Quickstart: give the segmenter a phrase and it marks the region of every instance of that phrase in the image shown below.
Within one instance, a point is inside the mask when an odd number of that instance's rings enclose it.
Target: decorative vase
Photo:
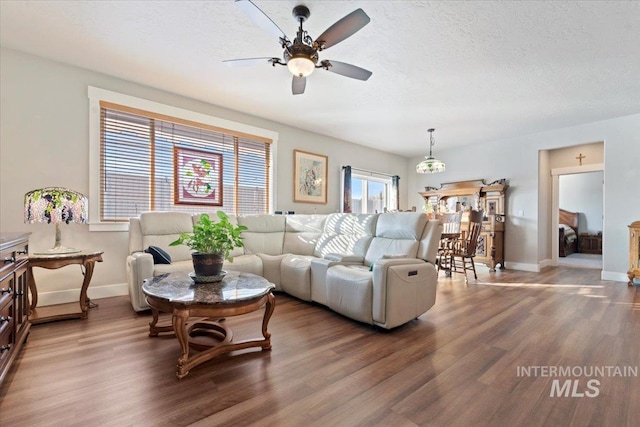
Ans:
[[[200,277],[213,277],[220,276],[222,270],[224,259],[224,254],[196,253],[192,253],[192,258],[195,276]]]

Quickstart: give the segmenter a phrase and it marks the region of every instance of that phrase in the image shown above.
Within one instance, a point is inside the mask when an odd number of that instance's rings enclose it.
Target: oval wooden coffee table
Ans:
[[[154,337],[163,332],[174,332],[181,346],[182,354],[178,359],[176,376],[180,379],[186,376],[191,369],[221,354],[252,347],[261,347],[263,351],[271,349],[270,334],[267,330],[268,323],[275,307],[275,298],[272,293],[275,286],[262,277],[253,274],[229,271],[225,278],[220,282],[208,283],[194,283],[187,273],[173,273],[160,275],[144,281],[142,288],[152,312],[153,318],[149,325],[149,336]],[[254,339],[234,342],[232,332],[220,319],[252,312],[261,308],[265,306],[262,327],[263,339]],[[157,325],[160,312],[172,313],[172,326],[161,326]],[[201,351],[190,357],[189,348]],[[189,317],[198,318],[189,321]]]

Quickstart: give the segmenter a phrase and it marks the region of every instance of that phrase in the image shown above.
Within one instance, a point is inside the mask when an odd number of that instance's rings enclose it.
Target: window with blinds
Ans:
[[[105,102],[101,102],[100,135],[100,172],[101,222],[123,222],[146,211],[184,211],[197,213],[220,210],[230,214],[259,214],[268,212],[270,196],[271,139],[249,135]],[[182,172],[177,166],[177,153],[182,151],[200,153],[206,158],[216,159],[213,169],[220,167],[215,172],[216,202],[206,198],[191,197],[188,202],[176,196],[186,191],[178,177]],[[205,179],[202,184],[209,185]]]

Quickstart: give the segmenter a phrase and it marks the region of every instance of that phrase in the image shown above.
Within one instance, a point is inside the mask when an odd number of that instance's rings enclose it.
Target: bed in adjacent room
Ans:
[[[565,257],[573,253],[578,251],[578,213],[565,210],[559,209],[559,257]]]

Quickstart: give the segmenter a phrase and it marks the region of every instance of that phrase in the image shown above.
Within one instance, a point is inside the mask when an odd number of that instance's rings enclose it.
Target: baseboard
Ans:
[[[540,270],[541,266],[538,264],[520,263],[508,261],[506,263],[507,268],[511,270],[515,270],[533,272],[540,272]]]
[[[542,268],[554,266],[553,265],[553,263],[551,259],[546,259],[539,262],[539,272]]]
[[[626,273],[612,272],[603,270],[601,274],[601,279],[603,280],[607,280],[619,282],[627,282],[628,284],[629,279]]]
[[[69,290],[64,290],[42,293],[38,292],[38,306],[44,306],[67,303],[80,301],[79,300],[80,289],[67,289]],[[117,284],[100,286],[89,286],[88,293],[89,298],[94,299],[106,298],[116,296],[128,295],[128,287],[126,282],[121,284]]]

